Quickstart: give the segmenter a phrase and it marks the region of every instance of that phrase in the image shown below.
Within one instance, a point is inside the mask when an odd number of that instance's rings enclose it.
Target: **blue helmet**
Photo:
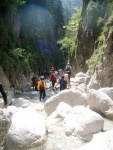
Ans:
[[[63,72],[62,68],[61,70],[60,68],[58,72]]]

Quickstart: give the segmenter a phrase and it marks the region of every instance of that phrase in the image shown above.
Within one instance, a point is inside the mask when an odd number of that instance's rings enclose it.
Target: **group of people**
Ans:
[[[70,81],[71,71],[71,67],[69,63],[68,63],[65,68],[64,70],[60,69],[58,71],[59,76],[58,81],[56,76],[57,72],[56,74],[55,70],[56,69],[52,70],[54,68],[53,66],[51,70],[52,72],[50,76],[50,80],[52,83],[52,88],[54,91],[59,83],[60,87],[60,91],[65,89],[70,88]]]
[[[62,69],[57,70],[59,71],[55,71],[54,67],[51,68],[49,76],[48,76],[50,80],[52,83],[52,90],[56,90],[57,88],[58,83],[60,86],[60,91],[63,90],[64,90],[71,87],[70,84],[71,68],[70,64],[68,63],[63,72],[63,70]],[[34,74],[31,80],[32,80],[32,85],[34,89],[40,92],[40,101],[43,100],[43,102],[46,95],[46,83],[44,75],[40,77],[40,78],[35,75]],[[0,91],[2,95],[4,102],[4,107],[7,108],[8,106],[7,95],[5,91],[4,90],[2,83],[0,81]],[[58,75],[59,73],[59,77],[57,77]]]
[[[56,90],[57,88],[58,83],[60,86],[60,91],[63,90],[64,90],[71,87],[70,84],[71,68],[70,64],[68,63],[65,68],[64,70],[60,69],[57,71],[55,71],[54,67],[51,68],[50,73],[48,77],[50,81],[52,84],[52,90]],[[33,88],[35,88],[35,90],[39,91],[40,95],[40,101],[43,100],[43,102],[46,95],[46,84],[45,77],[44,75],[39,78],[36,78],[36,76],[32,78]]]

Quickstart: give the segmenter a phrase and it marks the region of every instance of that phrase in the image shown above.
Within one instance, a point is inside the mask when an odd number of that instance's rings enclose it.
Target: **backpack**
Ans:
[[[41,81],[40,87],[43,88],[44,88],[44,81]]]
[[[54,80],[56,80],[56,75],[51,75],[50,79],[51,77],[51,81]]]
[[[67,65],[66,67],[66,71],[69,71],[70,73],[71,69],[71,66]]]

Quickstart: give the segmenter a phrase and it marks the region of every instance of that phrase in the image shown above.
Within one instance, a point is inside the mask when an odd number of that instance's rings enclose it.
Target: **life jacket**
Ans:
[[[43,88],[44,88],[44,81],[41,81],[40,87]]]
[[[37,87],[37,88],[40,92],[41,87],[42,88],[46,89],[46,82],[44,81],[39,81]]]

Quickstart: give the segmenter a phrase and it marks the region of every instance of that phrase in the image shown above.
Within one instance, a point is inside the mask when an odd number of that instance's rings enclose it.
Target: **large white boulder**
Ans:
[[[6,135],[11,124],[11,118],[9,114],[6,109],[0,109],[0,144],[4,142],[4,139]]]
[[[80,148],[76,149],[77,150],[113,150],[113,130],[109,130],[111,131],[104,132],[94,135],[94,136],[91,142],[90,142],[84,146]]]
[[[97,73],[95,71],[94,75],[93,75],[88,83],[87,88],[88,90],[93,89],[97,90],[101,88],[101,84],[100,83],[98,79],[97,81]]]
[[[71,137],[73,136],[77,141],[77,139],[85,141],[90,141],[92,138],[93,134],[94,134],[101,131],[101,129],[103,129],[104,124],[104,120],[100,115],[85,107],[81,106],[76,106],[72,108],[72,107],[65,103],[61,102],[58,106],[56,110],[46,119],[47,123],[48,133],[52,133],[56,134],[56,132],[58,133],[62,132],[66,133],[65,136],[66,134],[65,138],[67,137]]]
[[[85,73],[81,72],[80,72],[75,75],[75,79],[77,77],[85,77],[87,75]]]
[[[106,116],[106,117],[110,117],[109,116],[106,112],[107,111],[112,107],[113,109],[113,100],[106,94],[105,93],[100,91],[101,90],[95,90],[93,89],[89,91],[88,102],[89,107],[93,110]],[[113,116],[112,117],[113,119]]]
[[[85,76],[87,75],[82,72],[80,72],[76,74],[74,80],[75,85],[79,85],[80,84],[85,83]]]
[[[72,135],[81,139],[82,140],[86,141],[90,141],[92,138],[93,134],[101,131],[101,129],[103,129],[104,124],[104,120],[100,115],[85,107],[81,106],[76,106],[72,109],[74,110],[66,116],[64,120],[65,124],[65,131],[67,135]]]
[[[85,82],[85,77],[76,77],[74,82],[80,84]]]
[[[21,109],[21,110],[16,112],[16,110],[12,118],[12,123],[5,140],[5,148],[8,149],[24,149],[33,148],[44,143],[46,140],[46,129],[45,120],[43,116],[42,116],[38,113],[32,109],[30,108],[24,108],[26,109]]]
[[[60,102],[60,103],[57,108],[56,111],[58,115],[59,116],[63,118],[65,118],[67,114],[68,114],[72,111],[72,107],[69,105],[63,102]]]
[[[61,122],[64,121],[64,117],[65,118],[67,114],[71,113],[72,109],[73,108],[69,105],[63,102],[60,102],[58,106],[54,112],[48,117],[46,121],[47,123],[48,132],[50,132],[50,133],[54,131],[54,130],[58,130],[57,129],[58,124],[60,124],[60,128],[62,123],[63,125],[65,124]],[[63,126],[62,128],[64,128]]]
[[[48,135],[48,139],[46,144],[46,148],[44,149],[49,150],[75,150],[77,146],[78,148],[82,142],[83,144],[83,141],[80,141],[77,137],[71,136],[67,136],[65,133],[64,119],[68,114],[72,112],[72,107],[67,104],[63,102],[61,102],[53,113],[48,117],[47,118],[46,122],[47,122]]]
[[[54,112],[60,102],[64,102],[68,104],[73,107],[73,106],[80,105],[86,105],[87,103],[87,97],[86,93],[84,93],[78,89],[72,89],[68,90],[69,89],[65,90],[64,90],[60,92],[54,96],[53,96],[46,101],[44,107],[45,110],[48,115],[49,115],[53,112]]]
[[[100,88],[98,91],[104,92],[106,94],[113,100],[113,87],[107,87],[105,88]]]

